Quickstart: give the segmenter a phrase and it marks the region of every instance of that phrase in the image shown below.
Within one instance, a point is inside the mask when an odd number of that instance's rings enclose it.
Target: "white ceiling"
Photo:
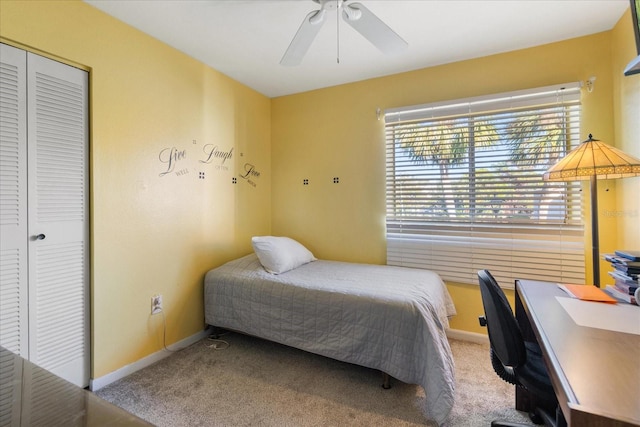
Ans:
[[[281,96],[503,52],[514,50],[610,30],[629,6],[628,0],[358,0],[408,42],[409,48],[399,55],[385,56],[344,21],[329,17],[300,65],[296,67],[283,67],[279,62],[303,19],[310,11],[319,9],[319,5],[311,0],[84,0],[84,1],[156,38],[269,97]]]

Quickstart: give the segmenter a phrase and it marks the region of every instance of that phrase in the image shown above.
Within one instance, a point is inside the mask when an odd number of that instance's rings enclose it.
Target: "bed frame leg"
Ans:
[[[387,373],[383,372],[382,373],[383,381],[382,388],[385,389],[389,389],[391,388],[390,381],[390,377]]]
[[[211,331],[210,338],[215,339],[219,339],[222,334],[224,331],[223,329],[215,326],[211,326]]]

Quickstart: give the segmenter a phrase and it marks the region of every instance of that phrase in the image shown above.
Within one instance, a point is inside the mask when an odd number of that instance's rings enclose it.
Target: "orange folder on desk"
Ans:
[[[601,289],[595,286],[589,285],[563,284],[557,285],[571,296],[582,300],[591,301],[610,303],[617,303],[617,300],[613,298],[606,293]]]

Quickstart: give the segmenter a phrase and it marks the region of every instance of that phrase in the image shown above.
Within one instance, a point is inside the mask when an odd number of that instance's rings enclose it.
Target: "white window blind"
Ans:
[[[387,264],[431,269],[439,273],[444,279],[461,283],[477,283],[477,270],[487,268],[504,287],[513,287],[514,279],[584,282],[584,251],[579,182],[544,182],[541,175],[580,142],[580,88],[578,82],[523,91],[389,110],[385,111],[386,144]]]

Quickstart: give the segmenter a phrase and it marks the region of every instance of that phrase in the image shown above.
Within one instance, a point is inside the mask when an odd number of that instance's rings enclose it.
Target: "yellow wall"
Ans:
[[[614,118],[615,140],[616,146],[626,152],[640,159],[640,74],[624,77],[621,72],[630,60],[638,54],[633,39],[633,29],[631,23],[631,15],[629,10],[620,20],[612,32],[612,39],[614,48],[612,52],[612,67],[614,78]],[[616,181],[617,191],[616,209],[612,212],[601,212],[600,217],[617,218],[617,247],[628,249],[640,249],[640,176]]]
[[[593,93],[583,90],[582,99],[583,110],[582,133],[585,139],[590,132],[597,138],[615,144],[613,112],[614,73],[620,74],[620,67],[612,67],[612,42],[611,31],[590,36],[547,45],[314,91],[274,99],[272,105],[272,164],[273,168],[272,229],[275,234],[286,234],[302,241],[320,258],[377,263],[384,263],[386,259],[385,232],[385,148],[383,122],[376,119],[376,110],[508,91],[597,78]],[[453,328],[485,333],[477,324],[477,315],[483,312],[477,286],[448,283],[459,314],[450,322]],[[600,223],[602,251],[614,249],[619,239],[616,217],[610,217]],[[600,193],[600,207],[615,207],[615,188],[612,184],[607,192],[603,186]],[[584,254],[588,264],[587,276],[592,277],[590,249]],[[589,212],[587,208],[585,220],[589,231]],[[588,232],[584,242],[590,248],[590,237]],[[333,177],[340,177],[340,184],[333,184]],[[303,179],[309,179],[309,185],[303,186]],[[602,266],[604,277],[607,265]]]
[[[270,100],[187,56],[79,1],[2,1],[0,5],[0,35],[3,41],[44,52],[83,66],[90,71],[91,111],[90,176],[92,261],[92,377],[97,378],[162,349],[162,316],[150,316],[150,297],[158,293],[163,295],[167,327],[167,345],[190,336],[204,329],[203,298],[203,276],[207,270],[227,260],[251,252],[250,236],[270,233],[270,207],[271,193]],[[232,157],[224,162],[219,156],[210,164],[199,163],[207,143],[222,151],[233,150]],[[186,153],[169,174],[159,176],[170,167],[160,159],[167,159],[171,147]],[[251,182],[240,177],[246,163],[253,164],[260,175],[252,178]]]

